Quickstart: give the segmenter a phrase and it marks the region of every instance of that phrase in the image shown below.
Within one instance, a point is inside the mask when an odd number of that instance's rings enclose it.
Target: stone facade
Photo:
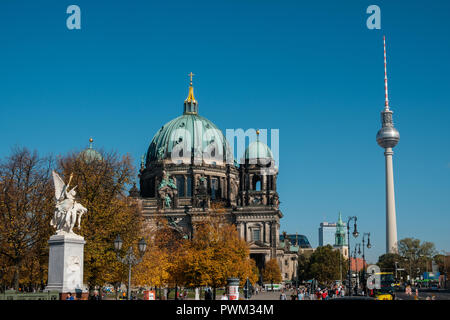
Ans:
[[[170,226],[184,237],[189,239],[195,236],[195,224],[214,211],[216,204],[224,209],[224,215],[228,221],[236,225],[239,235],[249,243],[251,257],[255,259],[258,267],[263,268],[266,262],[272,258],[278,259],[284,280],[292,280],[296,275],[297,253],[288,251],[280,245],[280,219],[284,216],[279,208],[279,196],[277,192],[277,182],[278,170],[267,146],[263,147],[259,140],[254,146],[250,145],[239,165],[233,161],[207,161],[203,158],[196,157],[196,146],[187,144],[192,150],[191,156],[174,163],[173,153],[176,149],[177,143],[184,143],[189,140],[179,132],[180,128],[191,130],[183,135],[198,135],[198,129],[216,127],[208,120],[197,115],[198,109],[191,87],[189,95],[185,102],[185,112],[182,116],[173,120],[161,128],[153,139],[145,160],[141,161],[139,197],[134,186],[131,194],[137,199],[143,215],[151,227],[155,227],[157,219],[168,219]],[[229,156],[225,139],[221,132],[217,131],[210,141],[221,141],[215,148],[224,151],[225,157]],[[177,135],[175,143],[168,141],[166,137]],[[247,155],[256,155],[257,158],[251,158]],[[264,153],[259,151],[265,148]]]

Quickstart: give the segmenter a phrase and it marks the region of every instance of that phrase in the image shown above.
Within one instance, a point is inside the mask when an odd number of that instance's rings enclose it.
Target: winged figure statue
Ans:
[[[56,208],[54,215],[50,223],[50,225],[56,228],[56,234],[74,234],[73,229],[76,223],[78,222],[78,228],[80,228],[81,218],[82,215],[87,212],[87,209],[75,200],[76,192],[75,190],[77,186],[70,189],[70,184],[73,177],[72,173],[67,184],[67,186],[55,170],[52,172],[55,190]]]

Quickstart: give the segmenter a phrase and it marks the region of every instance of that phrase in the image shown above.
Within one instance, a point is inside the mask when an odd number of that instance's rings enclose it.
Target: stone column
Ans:
[[[224,177],[221,177],[220,180],[221,181],[220,185],[221,193],[221,197],[222,199],[226,198],[226,181]]]
[[[397,236],[396,217],[395,200],[394,187],[393,168],[393,164],[392,157],[393,153],[392,148],[385,148],[386,175],[386,253],[398,253],[397,244]]]
[[[265,234],[264,242],[268,244],[270,243],[270,231],[269,222],[265,222],[264,225],[264,236]]]
[[[249,242],[251,241],[251,230],[248,225],[247,223],[246,226],[246,241]]]
[[[280,225],[277,221],[275,224],[276,231],[275,229],[276,233],[275,238],[276,243],[276,247],[278,247],[279,243],[279,231]]]
[[[239,232],[240,238],[245,240],[245,234],[244,223],[240,222],[239,225]]]

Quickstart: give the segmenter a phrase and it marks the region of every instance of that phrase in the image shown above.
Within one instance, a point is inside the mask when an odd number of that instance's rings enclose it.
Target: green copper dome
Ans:
[[[249,145],[245,152],[245,159],[273,159],[273,155],[269,147],[264,143],[258,140]]]
[[[175,163],[191,163],[192,160],[212,164],[219,164],[233,163],[233,156],[225,137],[220,129],[209,120],[198,115],[198,104],[194,97],[192,83],[191,84],[188,97],[184,103],[184,114],[165,124],[154,136],[148,149],[146,162],[148,166],[150,162],[170,159]]]
[[[84,160],[84,161],[89,163],[93,161],[102,161],[103,159],[100,153],[94,149],[93,148],[93,139],[91,138],[90,137],[89,142],[90,142],[89,147],[81,152],[80,151],[79,157]]]

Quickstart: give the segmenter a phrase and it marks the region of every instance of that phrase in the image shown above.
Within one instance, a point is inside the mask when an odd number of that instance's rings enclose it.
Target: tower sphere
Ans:
[[[377,142],[381,148],[392,148],[396,146],[400,139],[400,135],[398,131],[392,126],[385,126],[387,127],[382,127],[378,132],[376,138]]]

